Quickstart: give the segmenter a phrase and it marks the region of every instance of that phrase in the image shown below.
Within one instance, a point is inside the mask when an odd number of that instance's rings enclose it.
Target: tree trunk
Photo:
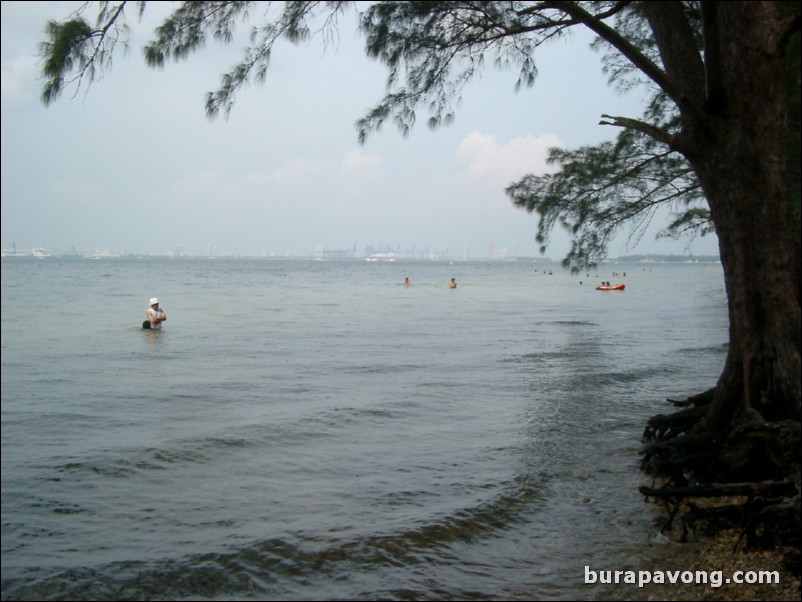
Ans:
[[[717,81],[723,97],[703,109],[699,117],[690,117],[690,159],[696,169],[710,205],[711,214],[717,229],[729,305],[730,335],[728,356],[705,427],[715,432],[727,433],[742,423],[757,420],[800,419],[800,332],[799,263],[795,259],[794,220],[787,190],[786,161],[788,126],[785,60],[775,29],[779,18],[772,2],[723,2],[715,11],[715,39],[719,46],[720,72],[706,74]]]

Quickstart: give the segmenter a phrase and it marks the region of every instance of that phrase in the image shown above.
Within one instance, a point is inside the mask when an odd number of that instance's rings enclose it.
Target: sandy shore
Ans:
[[[592,582],[596,585],[588,600],[721,601],[799,601],[802,597],[800,579],[788,566],[780,550],[746,550],[740,529],[732,529],[715,531],[687,531],[687,542],[681,544],[682,534],[678,525],[683,522],[679,517],[673,522],[675,529],[658,534],[667,517],[661,510],[652,518],[656,529],[654,555],[639,567],[626,567],[630,580],[623,574],[616,578],[611,570],[603,576],[598,570]],[[732,498],[705,500],[704,505],[715,505],[731,502]]]
[[[708,585],[698,583],[645,586],[642,590],[644,600],[654,600],[691,601],[695,600],[710,601],[800,601],[802,592],[799,578],[789,569],[780,550],[746,550],[741,531],[736,528],[705,533],[688,533],[690,543],[671,543],[665,553],[666,566],[661,568],[702,573],[708,576],[717,573],[716,583],[710,576]],[[720,498],[716,500],[705,500],[709,506],[730,502],[733,498]],[[666,533],[667,541],[680,541],[680,532]]]
[[[724,531],[713,537],[698,543],[699,551],[695,561],[689,569],[703,571],[720,570],[724,578],[735,575],[739,571],[746,576],[757,577],[756,572],[770,572],[779,576],[779,583],[723,583],[720,587],[698,586],[689,589],[679,588],[670,590],[677,597],[665,598],[672,600],[708,600],[712,601],[735,600],[752,600],[771,601],[800,600],[800,580],[791,573],[785,565],[781,554],[775,550],[756,550],[744,551],[739,540],[740,534],[735,531]]]

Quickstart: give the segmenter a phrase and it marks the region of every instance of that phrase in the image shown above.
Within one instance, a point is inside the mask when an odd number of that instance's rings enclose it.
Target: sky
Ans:
[[[284,43],[275,48],[266,83],[250,85],[239,91],[229,118],[206,119],[203,98],[239,58],[244,40],[223,46],[211,42],[200,52],[160,70],[146,67],[141,49],[174,2],[150,3],[141,22],[133,9],[126,16],[132,31],[129,52],[119,53],[101,81],[77,92],[71,87],[50,107],[42,105],[39,49],[47,19],[62,20],[83,2],[2,2],[2,249],[46,248],[48,253],[137,253],[238,254],[312,255],[315,249],[365,251],[366,247],[405,252],[444,252],[455,258],[503,255],[542,257],[534,237],[538,217],[514,206],[503,189],[527,173],[546,174],[549,147],[572,148],[614,139],[618,130],[598,124],[602,114],[640,117],[643,103],[637,92],[625,97],[608,85],[599,55],[588,47],[593,38],[584,32],[540,48],[535,58],[539,73],[534,87],[515,91],[516,70],[498,71],[491,66],[464,90],[454,123],[435,130],[427,128],[425,110],[418,111],[418,122],[406,138],[390,122],[360,145],[355,124],[385,94],[386,68],[365,56],[353,12],[340,21],[338,43],[325,46],[318,36],[301,46]],[[634,247],[625,230],[609,249],[609,256],[632,254],[717,254],[716,238],[657,242],[654,235],[666,223],[659,218]],[[556,229],[545,256],[560,260],[570,248],[568,235]],[[94,20],[94,7],[85,16]]]

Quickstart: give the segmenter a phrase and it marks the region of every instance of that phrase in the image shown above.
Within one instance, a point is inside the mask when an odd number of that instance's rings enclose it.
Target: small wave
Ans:
[[[598,323],[588,321],[580,320],[558,320],[550,323],[561,326],[580,327],[598,327]]]
[[[85,472],[108,477],[125,478],[139,471],[164,470],[170,465],[181,464],[203,464],[208,462],[208,458],[198,452],[185,450],[171,450],[156,448],[146,448],[139,450],[132,450],[124,457],[110,458],[106,457],[95,461],[87,460],[80,462],[70,462],[55,467],[56,472],[63,473],[79,474]]]
[[[208,462],[209,458],[195,451],[181,450],[169,450],[152,448],[145,451],[152,455],[153,459],[159,462],[167,464],[203,464]]]
[[[275,538],[222,552],[198,554],[178,560],[128,561],[93,567],[59,570],[32,569],[20,576],[2,579],[3,600],[76,600],[269,598],[281,595],[283,599],[310,599],[304,594],[287,597],[287,592],[302,589],[319,577],[346,579],[355,572],[386,566],[394,567],[427,564],[440,557],[442,549],[459,542],[474,542],[510,528],[522,521],[525,509],[541,496],[541,486],[524,478],[496,498],[471,508],[465,508],[396,533],[372,535],[329,545],[321,539],[298,536],[297,541]]]
[[[714,346],[692,347],[676,350],[675,353],[684,353],[700,355],[725,353],[728,348],[728,343],[723,343],[723,344]]]
[[[525,354],[512,356],[499,360],[504,363],[523,364],[530,364],[549,363],[557,361],[572,361],[579,357],[584,360],[595,355],[602,355],[600,351],[586,350],[580,355],[575,350],[569,349],[554,351],[541,351]]]

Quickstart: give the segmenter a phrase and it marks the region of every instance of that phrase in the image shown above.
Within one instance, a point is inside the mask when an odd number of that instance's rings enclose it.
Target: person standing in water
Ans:
[[[142,329],[160,329],[162,322],[167,320],[167,317],[165,313],[159,306],[159,299],[154,297],[149,300],[149,307],[146,312],[146,319],[142,325]]]
[[[457,284],[455,278],[452,277],[449,284],[449,288],[454,289],[458,288],[457,287]]]

